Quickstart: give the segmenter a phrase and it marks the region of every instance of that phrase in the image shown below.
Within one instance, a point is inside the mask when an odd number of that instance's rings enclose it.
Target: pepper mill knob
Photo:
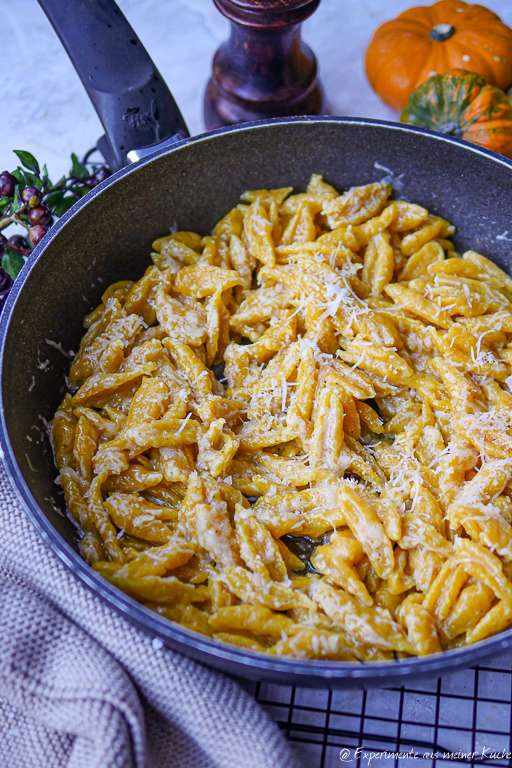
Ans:
[[[300,24],[318,8],[320,0],[214,0],[215,5],[231,22],[231,37],[217,49],[213,62],[213,73],[206,90],[204,105],[204,120],[208,129],[265,118],[318,114],[322,107],[322,93],[317,77],[317,65],[315,55],[300,37]]]

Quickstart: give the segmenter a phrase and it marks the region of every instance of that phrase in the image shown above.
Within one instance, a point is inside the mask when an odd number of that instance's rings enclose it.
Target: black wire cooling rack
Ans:
[[[353,768],[432,768],[436,766],[475,765],[512,766],[512,651],[491,658],[482,665],[431,680],[414,682],[398,687],[360,691],[325,691],[263,683],[244,683],[282,729],[307,768],[339,768],[344,765]]]

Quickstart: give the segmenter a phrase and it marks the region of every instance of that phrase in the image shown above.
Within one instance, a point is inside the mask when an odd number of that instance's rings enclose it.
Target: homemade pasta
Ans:
[[[159,614],[190,629],[246,649],[297,658],[370,661],[429,654],[481,640],[512,625],[512,278],[474,250],[458,255],[449,239],[456,229],[449,222],[414,203],[389,199],[393,188],[382,181],[340,193],[315,174],[304,193],[294,194],[291,188],[249,191],[206,237],[178,230],[153,242],[152,264],[138,281],[118,281],[104,293],[102,303],[85,319],[86,332],[69,374],[70,389],[51,423],[54,452],[69,512],[79,529],[81,554],[105,579]]]

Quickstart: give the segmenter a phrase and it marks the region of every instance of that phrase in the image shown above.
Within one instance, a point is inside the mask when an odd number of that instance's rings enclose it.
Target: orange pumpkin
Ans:
[[[460,69],[453,69],[443,75],[434,75],[414,90],[400,118],[401,122],[428,128],[460,137],[512,158],[512,107],[505,93],[487,83],[480,75]]]
[[[366,72],[371,85],[384,102],[394,109],[402,109],[414,89],[434,74],[443,74],[453,68],[469,69],[483,76],[491,84],[505,91],[512,84],[512,30],[504,24],[495,13],[479,5],[468,4],[459,0],[441,0],[431,6],[410,8],[395,19],[384,24],[377,30],[366,52]]]

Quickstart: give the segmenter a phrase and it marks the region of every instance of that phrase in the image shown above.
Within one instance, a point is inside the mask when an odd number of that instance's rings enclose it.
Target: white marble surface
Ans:
[[[81,154],[94,145],[102,130],[98,119],[66,55],[36,0],[0,0],[0,29],[2,33],[2,65],[0,69],[0,170],[13,168],[17,163],[11,149],[28,149],[47,165],[54,178],[68,170],[70,151]],[[214,51],[228,35],[228,23],[214,7],[212,0],[117,0],[172,90],[191,132],[195,134],[203,131],[202,101]],[[414,4],[412,0],[322,0],[319,10],[303,25],[303,36],[317,54],[323,84],[331,114],[396,119],[396,114],[382,104],[366,82],[363,65],[364,51],[377,26]],[[481,0],[497,13],[512,27],[512,0]]]

